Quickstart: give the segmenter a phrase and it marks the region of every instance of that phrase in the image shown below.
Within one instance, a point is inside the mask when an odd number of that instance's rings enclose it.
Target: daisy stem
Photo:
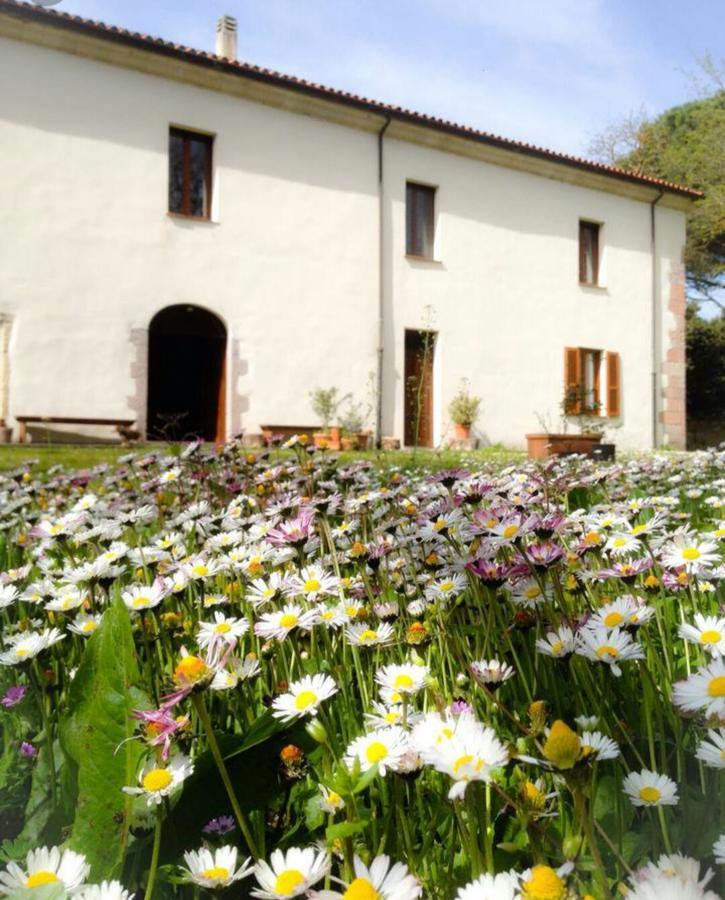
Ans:
[[[191,695],[197,713],[206,733],[210,749],[233,809],[237,822],[253,858],[257,860],[259,856],[255,842],[252,836],[248,821],[241,808],[232,784],[217,741],[202,693]]]
[[[30,672],[31,678],[35,685],[42,725],[45,736],[49,774],[51,796],[53,808],[57,810],[57,792],[55,759],[53,745],[53,737],[50,719],[47,714],[45,706],[45,698],[42,685],[42,680],[37,659],[33,660],[33,667]]]
[[[143,900],[150,900],[153,896],[153,892],[158,863],[161,839],[162,821],[162,817],[160,807],[157,807],[152,855],[148,878]]]

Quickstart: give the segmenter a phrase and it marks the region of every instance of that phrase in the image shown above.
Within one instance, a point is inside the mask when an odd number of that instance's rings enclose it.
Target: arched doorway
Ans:
[[[185,440],[199,438],[209,441],[225,439],[225,363],[227,335],[225,325],[213,314],[196,306],[183,304],[167,307],[156,314],[150,324],[149,337],[147,420],[147,435],[148,439]]]

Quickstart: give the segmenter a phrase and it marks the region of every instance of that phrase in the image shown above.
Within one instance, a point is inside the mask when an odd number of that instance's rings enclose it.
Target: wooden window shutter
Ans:
[[[620,360],[618,352],[606,352],[607,370],[607,415],[610,417],[618,417],[621,413],[621,404],[620,397],[621,393],[620,384]]]
[[[564,357],[565,411],[566,415],[577,415],[581,413],[582,399],[582,376],[581,353],[580,348],[565,348]]]

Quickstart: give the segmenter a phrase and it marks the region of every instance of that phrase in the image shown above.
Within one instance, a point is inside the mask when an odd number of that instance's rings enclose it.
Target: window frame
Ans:
[[[405,254],[408,258],[430,261],[435,261],[436,234],[437,202],[438,187],[417,181],[406,179],[405,211]],[[411,199],[419,191],[430,196],[430,238],[429,253],[423,252],[426,237],[424,228],[423,234],[419,236],[416,224],[416,218],[413,214],[414,204]],[[421,249],[421,253],[417,251],[415,238],[419,238],[418,245]]]
[[[579,285],[587,287],[601,287],[601,261],[602,257],[601,246],[602,223],[586,219],[579,219],[578,232],[579,266]],[[588,232],[591,236],[592,258],[592,280],[587,280],[587,259],[584,236]]]
[[[213,197],[213,167],[214,135],[178,126],[171,125],[168,132],[169,146],[169,168],[168,215],[179,216],[197,220],[211,221]],[[205,145],[207,149],[205,163],[204,181],[206,201],[204,212],[200,214],[192,212],[191,205],[191,143],[192,139]],[[182,193],[181,210],[171,209],[171,141],[175,137],[182,139]]]
[[[564,374],[564,415],[569,416],[603,416],[601,375],[602,369],[602,362],[606,355],[601,349],[580,347],[564,347]],[[592,358],[592,367],[593,381],[589,391],[586,381],[587,363],[588,358]],[[591,403],[587,401],[591,393]]]

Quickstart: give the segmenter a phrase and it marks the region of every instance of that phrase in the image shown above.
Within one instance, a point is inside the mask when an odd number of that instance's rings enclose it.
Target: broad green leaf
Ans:
[[[101,625],[88,641],[77,673],[70,687],[67,713],[61,723],[61,744],[76,773],[78,796],[76,813],[69,843],[72,848],[85,854],[91,866],[91,876],[96,881],[118,875],[124,857],[128,836],[132,797],[122,792],[123,786],[135,784],[143,750],[140,742],[127,740],[134,734],[133,709],[148,706],[148,702],[137,686],[140,679],[128,611],[117,595],[114,601],[104,615]]]

